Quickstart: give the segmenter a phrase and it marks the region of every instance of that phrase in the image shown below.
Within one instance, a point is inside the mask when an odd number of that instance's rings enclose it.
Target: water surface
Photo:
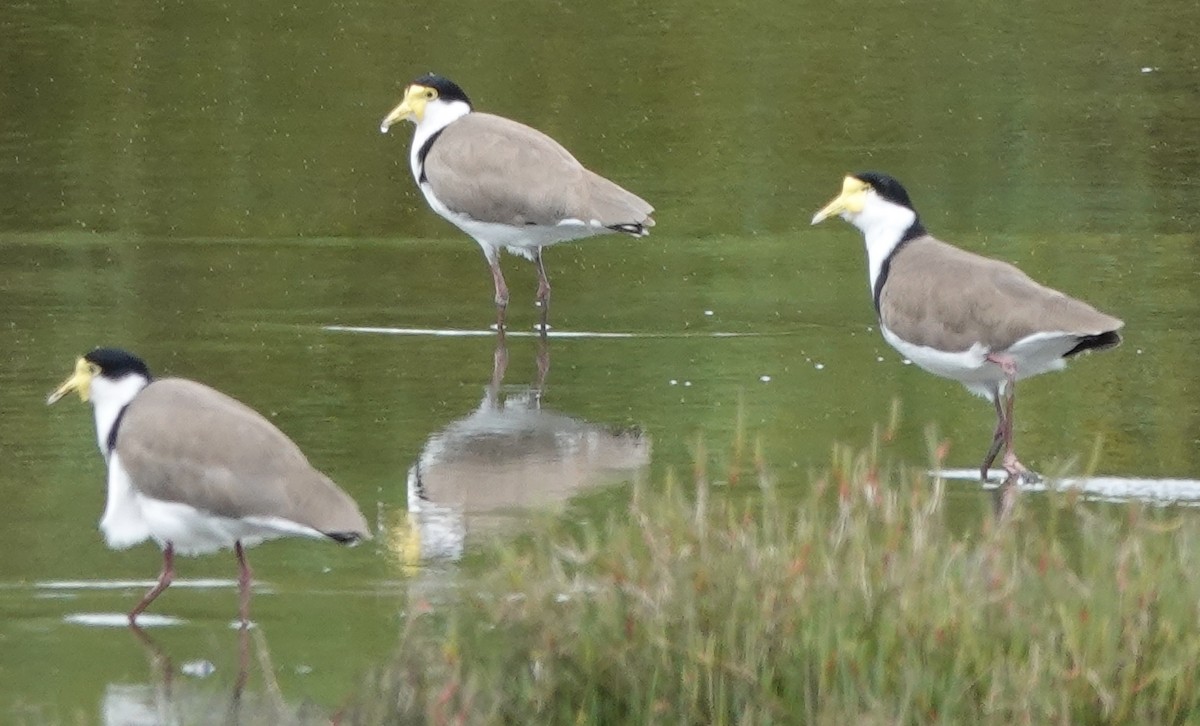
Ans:
[[[246,709],[279,695],[292,713],[334,714],[368,669],[385,658],[411,608],[435,607],[464,583],[458,561],[486,540],[515,536],[536,511],[594,518],[622,505],[622,481],[690,471],[699,436],[716,479],[728,468],[739,423],[763,448],[783,492],[802,488],[836,442],[864,442],[898,397],[905,422],[888,453],[899,461],[927,464],[926,426],[950,444],[947,467],[972,469],[990,440],[990,406],[900,360],[874,329],[860,235],[838,220],[810,229],[808,220],[838,189],[846,171],[879,168],[904,180],[929,229],[946,240],[997,257],[1127,320],[1124,345],[1021,385],[1017,433],[1022,459],[1035,468],[1142,482],[1198,479],[1198,197],[1200,193],[1200,96],[1193,38],[1200,7],[1118,3],[978,7],[975,3],[550,4],[511,2],[410,7],[366,0],[313,6],[269,2],[12,4],[0,11],[0,488],[0,722],[116,722],[140,708],[219,713],[246,669]],[[160,565],[154,547],[107,551],[96,528],[105,495],[89,410],[74,400],[43,406],[79,354],[102,343],[138,351],[157,373],[201,379],[266,413],[359,502],[382,536],[355,550],[312,542],[273,542],[249,553],[260,580],[252,613],[272,667],[241,668],[232,554],[179,561],[180,582],[155,603],[151,643],[107,622],[130,607]],[[409,176],[406,127],[382,137],[376,127],[409,79],[432,69],[457,79],[479,106],[551,132],[588,165],[649,199],[659,210],[649,239],[600,238],[548,251],[554,333],[543,346],[533,335],[535,274],[528,262],[504,259],[512,294],[504,376],[497,376],[490,279],[476,245],[426,209]],[[991,505],[976,482],[951,484],[954,511],[970,523]],[[414,487],[412,471],[424,467],[426,487]]]

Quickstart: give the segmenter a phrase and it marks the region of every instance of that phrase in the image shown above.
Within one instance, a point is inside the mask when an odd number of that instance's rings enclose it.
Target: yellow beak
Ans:
[[[47,405],[52,405],[71,392],[77,392],[82,402],[88,402],[90,395],[90,386],[94,374],[90,365],[85,359],[78,358],[74,373],[59,387],[47,397]]]
[[[389,129],[393,124],[414,117],[415,115],[406,98],[390,112],[382,121],[380,125],[380,133],[387,133]]]
[[[816,225],[831,216],[848,212],[857,213],[862,211],[866,192],[870,187],[864,182],[852,176],[845,177],[841,194],[816,213],[812,219],[812,224]]]
[[[437,95],[425,87],[414,83],[405,89],[404,99],[384,118],[380,125],[380,133],[387,133],[390,127],[399,121],[408,120],[418,123],[423,119],[426,105],[429,99]]]

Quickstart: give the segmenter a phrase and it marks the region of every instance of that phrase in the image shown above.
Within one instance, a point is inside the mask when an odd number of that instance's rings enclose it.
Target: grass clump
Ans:
[[[755,496],[713,495],[700,465],[686,487],[675,481],[635,488],[626,509],[592,525],[555,526],[533,533],[520,546],[494,552],[486,574],[463,598],[409,617],[396,656],[375,673],[345,720],[349,722],[769,724],[1185,722],[1200,705],[1194,666],[1199,661],[1200,524],[1189,512],[1141,505],[1095,505],[1065,494],[1025,495],[1012,516],[997,523],[981,511],[977,528],[949,521],[943,483],[918,470],[880,466],[877,442],[861,453],[836,446],[830,468],[800,497],[777,498],[764,464],[757,460],[736,487]]]

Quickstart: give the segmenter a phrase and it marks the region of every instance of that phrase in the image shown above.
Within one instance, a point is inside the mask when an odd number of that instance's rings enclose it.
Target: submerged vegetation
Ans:
[[[1188,511],[1137,504],[1093,504],[1071,494],[1046,493],[1046,506],[1021,506],[1000,522],[981,507],[978,527],[952,526],[944,482],[920,470],[888,464],[881,452],[882,433],[862,452],[835,446],[828,471],[814,475],[807,495],[776,498],[768,465],[755,455],[743,466],[741,436],[719,485],[698,465],[689,482],[636,486],[625,510],[600,523],[547,526],[519,544],[488,553],[487,575],[459,600],[411,610],[397,652],[371,679],[344,719],[351,722],[510,723],[974,723],[1183,722],[1200,706],[1194,665],[1200,661],[1200,522]],[[935,465],[942,448],[931,444]]]

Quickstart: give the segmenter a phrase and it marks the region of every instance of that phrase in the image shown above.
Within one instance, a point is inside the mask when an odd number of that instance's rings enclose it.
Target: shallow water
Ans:
[[[0,722],[122,722],[120,709],[179,707],[195,716],[228,701],[241,669],[232,555],[179,561],[179,581],[152,608],[151,644],[115,624],[161,564],[154,547],[107,551],[96,528],[105,495],[89,410],[72,398],[47,409],[43,402],[83,351],[102,343],[138,351],[157,373],[200,379],[264,411],[359,502],[382,536],[354,550],[311,542],[273,542],[249,553],[259,579],[252,614],[273,668],[252,655],[245,704],[281,694],[289,708],[334,714],[368,669],[386,656],[410,608],[435,607],[461,585],[455,560],[488,539],[513,537],[539,510],[592,518],[622,504],[622,482],[690,471],[700,436],[713,473],[727,470],[739,425],[761,445],[783,492],[803,488],[835,442],[863,443],[899,398],[904,422],[888,455],[924,466],[927,425],[949,444],[948,468],[972,470],[991,437],[990,406],[900,360],[874,329],[860,236],[841,221],[807,225],[850,169],[881,168],[904,180],[929,229],[946,240],[1016,263],[1036,278],[1086,299],[1127,321],[1125,344],[1020,386],[1016,431],[1023,460],[1039,470],[1143,482],[1141,492],[1196,486],[1200,388],[1197,382],[1200,160],[1194,32],[1200,8],[1102,3],[1082,15],[1065,2],[994,10],[967,3],[743,6],[498,4],[488,18],[458,3],[412,8],[367,1],[326,5],[85,3],[7,6],[0,20],[0,448],[0,674]],[[477,246],[426,209],[407,168],[408,129],[375,130],[407,79],[432,68],[457,79],[479,106],[549,131],[587,164],[654,202],[658,224],[649,239],[601,238],[549,250],[552,336],[538,342],[532,265],[506,257],[512,330],[502,351],[492,330],[491,283]],[[988,509],[990,495],[968,479],[950,486],[952,505],[966,523]]]

